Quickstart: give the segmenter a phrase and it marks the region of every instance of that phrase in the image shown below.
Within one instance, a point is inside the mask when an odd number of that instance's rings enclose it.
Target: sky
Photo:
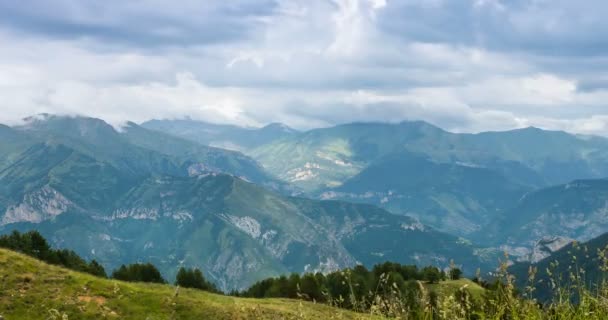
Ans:
[[[192,0],[166,1],[0,0],[0,122],[13,124],[28,116],[39,113],[74,114],[97,117],[116,125],[126,122],[188,117],[209,122],[256,126],[279,121],[301,130],[357,121],[382,121],[425,120],[450,131],[465,132],[512,129],[530,126],[587,134],[608,135],[608,9],[608,2],[601,0],[365,0]]]

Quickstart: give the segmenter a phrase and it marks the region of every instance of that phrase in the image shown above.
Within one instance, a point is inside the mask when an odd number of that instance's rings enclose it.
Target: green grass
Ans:
[[[190,319],[370,319],[368,315],[354,313],[319,304],[283,299],[245,299],[212,294],[206,292],[163,285],[125,282],[100,278],[50,265],[18,253],[0,249],[0,313],[6,320],[23,319]]]
[[[494,290],[487,290],[466,279],[429,284],[418,282],[422,291],[417,297],[416,308],[409,308],[404,299],[410,299],[392,290],[387,291],[387,295],[373,297],[372,304],[356,313],[326,305],[286,299],[250,299],[225,296],[195,290],[179,288],[169,285],[130,283],[100,278],[49,265],[37,260],[15,252],[0,249],[0,315],[8,320],[25,319],[184,319],[385,319],[377,315],[389,316],[395,319],[412,320],[425,319],[449,320],[490,319],[497,320],[510,319],[567,320],[608,319],[608,287],[605,282],[599,283],[597,290],[589,291],[579,286],[556,289],[564,294],[562,298],[540,307],[537,301],[518,297],[513,294],[514,288],[505,263],[501,268],[505,284]],[[571,301],[573,294],[577,294],[578,300],[576,304]],[[431,292],[437,293],[435,298],[431,298]],[[388,289],[395,286],[388,282]]]
[[[434,291],[441,296],[447,296],[452,295],[456,292],[462,289],[466,289],[471,295],[475,300],[481,300],[484,293],[485,289],[476,283],[468,279],[462,279],[458,280],[454,280],[442,281],[438,283],[432,284],[425,284],[424,286],[430,291]]]

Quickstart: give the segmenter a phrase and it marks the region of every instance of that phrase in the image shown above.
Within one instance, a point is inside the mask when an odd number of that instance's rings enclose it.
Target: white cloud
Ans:
[[[65,17],[53,17],[53,21],[70,20],[100,29],[77,28],[61,34],[36,29],[38,20],[31,18],[11,26],[0,25],[0,122],[14,122],[23,117],[40,112],[86,114],[119,123],[127,119],[137,121],[157,118],[190,116],[208,121],[255,125],[278,121],[302,128],[331,125],[348,121],[422,119],[452,130],[471,131],[507,129],[531,125],[583,133],[608,134],[606,127],[608,89],[599,86],[590,91],[578,90],[579,84],[607,78],[601,67],[577,70],[578,56],[556,56],[528,46],[528,38],[509,39],[494,29],[485,14],[498,21],[509,18],[516,32],[542,24],[556,46],[573,41],[567,29],[579,20],[580,10],[589,9],[586,4],[576,10],[560,1],[545,13],[541,10],[547,3],[518,7],[495,1],[340,0],[278,1],[273,4],[242,0],[227,7],[218,2],[189,1],[186,7],[170,8],[154,2],[140,12],[128,5],[91,7],[73,3]],[[150,43],[124,37],[156,22]],[[561,9],[568,8],[577,12],[575,21],[564,21],[565,25],[552,25]],[[493,35],[509,43],[522,44],[506,48],[487,41]],[[170,18],[164,25],[158,14],[166,10]],[[602,38],[603,34],[581,35],[581,39]],[[206,33],[205,37],[196,36],[196,32]],[[206,19],[213,25],[197,22]],[[452,37],[442,37],[447,31]]]

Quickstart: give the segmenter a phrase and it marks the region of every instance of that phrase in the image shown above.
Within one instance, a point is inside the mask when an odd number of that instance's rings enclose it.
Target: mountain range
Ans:
[[[524,262],[515,264],[507,270],[515,277],[516,283],[522,288],[526,286],[534,287],[533,296],[544,302],[554,298],[559,298],[557,288],[566,289],[571,291],[562,293],[564,298],[577,299],[579,285],[586,286],[592,290],[597,290],[599,285],[605,280],[608,269],[608,232],[585,242],[572,242],[542,259],[533,263]],[[530,280],[531,267],[535,276]]]
[[[500,250],[507,250],[520,260],[539,261],[574,240],[587,240],[607,232],[606,197],[608,170],[608,139],[529,128],[511,131],[470,134],[451,133],[424,122],[382,123],[355,123],[301,132],[280,124],[257,128],[217,125],[191,120],[151,120],[140,125],[128,122],[117,128],[95,118],[40,115],[25,119],[18,127],[0,126],[0,232],[37,229],[55,245],[72,248],[83,257],[100,261],[108,269],[133,261],[153,262],[170,279],[180,266],[197,266],[223,290],[244,288],[257,280],[288,272],[329,271],[360,263],[367,265],[388,261],[447,267],[452,259],[471,275],[477,268],[492,270]]]
[[[387,259],[420,264],[448,264],[452,258],[475,269],[481,263],[472,246],[457,237],[438,232],[406,216],[395,215],[370,205],[289,197],[265,187],[283,185],[268,176],[254,161],[240,153],[207,147],[129,123],[119,131],[98,119],[48,116],[6,131],[27,143],[4,151],[7,163],[0,172],[0,206],[2,231],[37,229],[55,244],[72,248],[87,258],[95,258],[110,270],[125,262],[153,261],[170,279],[181,265],[201,267],[223,289],[243,288],[259,279],[287,272],[336,270],[359,262],[370,265]]]
[[[243,151],[248,150],[265,145],[274,141],[298,135],[298,131],[283,124],[279,123],[273,123],[260,128],[245,128],[233,125],[222,125],[187,119],[180,120],[152,120],[142,123],[141,126],[148,129],[165,132],[184,139],[204,145],[214,146],[231,150]]]

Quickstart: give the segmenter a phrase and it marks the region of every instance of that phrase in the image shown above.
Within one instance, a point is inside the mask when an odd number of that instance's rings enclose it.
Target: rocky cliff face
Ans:
[[[433,230],[407,217],[394,215],[372,206],[331,201],[320,201],[285,197],[235,177],[222,174],[207,174],[191,177],[154,176],[135,183],[100,206],[87,198],[100,190],[67,190],[73,195],[70,199],[49,185],[27,193],[18,204],[8,206],[2,218],[3,224],[0,231],[38,229],[56,245],[73,248],[84,257],[100,261],[110,270],[125,262],[148,261],[157,265],[168,279],[172,278],[181,265],[199,267],[224,290],[243,288],[260,279],[290,272],[327,272],[353,265],[358,262],[368,265],[386,260],[424,264],[447,264],[450,259],[465,260],[473,271],[480,263],[469,246],[452,237]],[[53,179],[69,179],[72,175],[54,175]],[[74,185],[66,180],[57,186]],[[106,180],[112,178],[112,174],[99,178]]]
[[[51,219],[69,210],[74,204],[54,189],[47,185],[38,190],[25,194],[22,200],[19,204],[9,206],[6,210],[1,220],[1,225],[20,222],[26,222],[39,223],[43,221]]]

